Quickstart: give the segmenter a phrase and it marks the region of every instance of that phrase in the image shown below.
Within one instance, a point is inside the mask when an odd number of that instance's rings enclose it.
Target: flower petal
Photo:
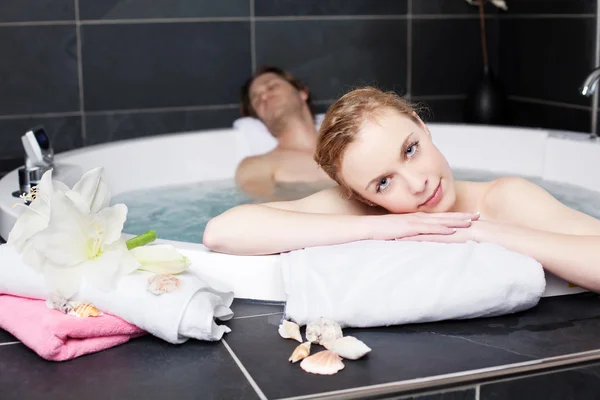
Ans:
[[[188,269],[190,264],[189,259],[180,254],[174,246],[166,244],[162,244],[160,245],[141,246],[135,248],[130,251],[141,264],[139,269],[148,271],[159,274],[178,274]]]
[[[47,228],[32,237],[32,245],[43,257],[47,258],[57,265],[65,265],[70,266],[78,264],[87,258],[86,250],[89,237],[88,232],[90,228],[86,216],[81,214],[71,201],[61,192],[55,192],[52,204],[50,218]]]
[[[103,171],[103,167],[98,167],[85,173],[80,180],[73,186],[72,191],[79,194],[80,197],[87,206],[87,212],[95,213],[108,206],[110,202],[110,193],[106,184],[102,179]]]
[[[97,287],[102,290],[109,291],[115,288],[119,278],[133,271],[137,268],[138,264],[131,256],[128,251],[124,241],[118,241],[117,243],[106,247],[101,255],[84,263],[82,268],[86,281],[90,284]]]
[[[104,227],[104,235],[103,240],[106,245],[112,244],[120,238],[127,215],[128,209],[126,205],[122,204],[118,204],[104,209],[97,213],[97,216],[102,219],[102,223]]]
[[[27,241],[34,235],[47,227],[49,219],[49,216],[44,216],[32,209],[29,208],[20,215],[9,233],[7,242],[14,247],[20,253],[22,252]]]

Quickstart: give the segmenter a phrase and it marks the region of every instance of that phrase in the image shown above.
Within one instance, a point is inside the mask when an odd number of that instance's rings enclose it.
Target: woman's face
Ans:
[[[348,146],[343,157],[341,167],[341,176],[347,185],[365,199],[382,207],[392,213],[431,212],[446,212],[454,205],[456,198],[451,170],[445,158],[432,142],[428,129],[419,119],[418,123],[394,110],[384,110],[380,115],[365,122],[358,133],[355,141]]]

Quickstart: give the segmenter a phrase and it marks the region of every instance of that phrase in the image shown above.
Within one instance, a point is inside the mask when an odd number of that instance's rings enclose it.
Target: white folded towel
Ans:
[[[339,245],[316,247],[281,254],[284,282],[287,295],[286,316],[302,326],[319,317],[329,318],[346,327],[371,327],[502,315],[528,309],[537,304],[545,289],[545,275],[541,264],[531,258],[493,244],[481,243],[446,244],[426,242],[376,241],[363,241]]]
[[[170,343],[182,343],[191,338],[212,341],[221,339],[224,333],[231,332],[229,327],[216,324],[214,319],[227,320],[233,316],[230,306],[233,300],[233,293],[216,290],[189,270],[176,276],[180,281],[180,287],[171,292],[158,295],[147,292],[148,278],[155,275],[149,272],[136,271],[122,278],[115,289],[109,292],[102,291],[84,282],[81,288],[72,300],[91,303],[100,310],[119,317]],[[17,252],[11,245],[0,245],[0,292],[23,297],[46,299],[46,290],[43,276],[25,264]]]

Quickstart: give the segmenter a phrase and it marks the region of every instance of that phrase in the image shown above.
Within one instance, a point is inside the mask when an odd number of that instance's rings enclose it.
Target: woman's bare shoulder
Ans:
[[[283,210],[319,214],[357,215],[372,215],[382,213],[381,210],[374,207],[370,207],[354,199],[348,199],[344,198],[340,187],[336,186],[331,188],[325,189],[301,199],[290,201],[284,201],[265,203],[262,205]]]

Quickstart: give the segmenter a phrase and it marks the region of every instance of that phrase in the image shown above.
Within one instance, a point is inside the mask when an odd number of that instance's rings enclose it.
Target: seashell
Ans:
[[[73,310],[73,306],[69,303],[67,299],[57,294],[51,294],[46,300],[46,304],[49,309],[53,309],[65,314],[70,314]]]
[[[332,341],[326,342],[323,345],[325,348],[339,355],[343,358],[347,359],[356,360],[362,357],[372,350],[363,342],[356,338],[352,336],[347,336]]]
[[[333,375],[345,367],[339,355],[328,350],[324,350],[306,358],[300,363],[300,367],[308,373],[324,375]]]
[[[292,354],[289,359],[290,362],[295,363],[309,356],[310,352],[311,344],[310,342],[305,342],[305,343],[298,345]]]
[[[148,280],[148,285],[147,290],[151,293],[155,295],[160,295],[164,293],[168,293],[173,291],[179,288],[180,284],[180,280],[178,278],[171,275],[152,275]]]
[[[342,329],[338,323],[334,321],[322,317],[308,324],[306,328],[306,336],[307,340],[313,343],[317,343],[321,345],[326,342],[331,341],[343,337]]]
[[[104,314],[91,304],[87,303],[71,303],[74,309],[68,314],[70,315],[82,318],[87,317],[94,317],[103,315]]]
[[[287,320],[283,320],[279,327],[278,331],[281,337],[285,339],[291,339],[296,340],[302,344],[302,338],[299,326],[295,323]]]

